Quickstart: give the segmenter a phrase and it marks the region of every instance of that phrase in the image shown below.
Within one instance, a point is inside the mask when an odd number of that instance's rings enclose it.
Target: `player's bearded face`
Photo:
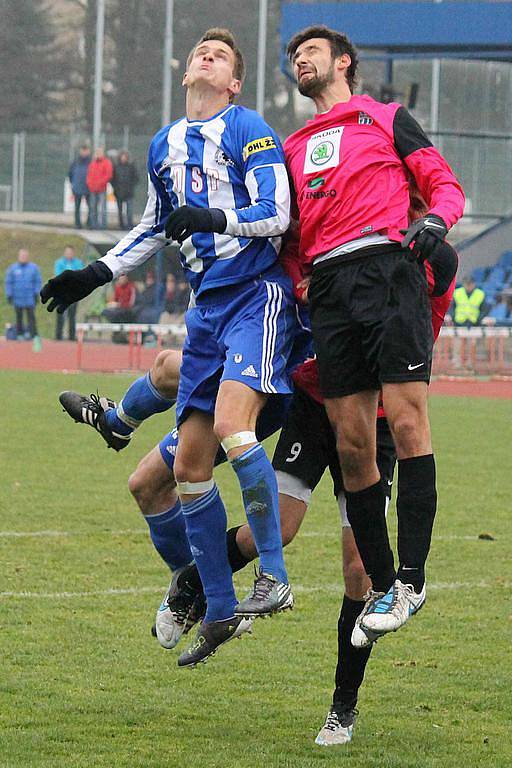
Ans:
[[[335,80],[335,62],[333,58],[330,44],[328,40],[321,38],[312,38],[299,46],[293,58],[294,73],[296,78],[299,92],[306,97],[314,98],[323,92],[325,88],[332,84]]]
[[[298,90],[304,96],[312,98],[320,94],[330,85],[335,81],[335,73],[334,62],[331,58],[327,71],[321,72],[319,67],[310,62],[303,71],[298,71]]]

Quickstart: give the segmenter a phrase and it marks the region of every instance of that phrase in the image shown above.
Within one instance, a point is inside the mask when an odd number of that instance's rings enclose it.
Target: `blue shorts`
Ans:
[[[291,283],[279,266],[274,266],[259,277],[241,284],[212,291],[201,297],[197,305],[186,312],[187,338],[184,346],[176,408],[178,426],[186,419],[192,410],[213,414],[220,382],[227,380],[238,381],[260,392],[271,394],[290,394],[292,389],[288,373],[288,364],[297,329],[297,319]]]
[[[283,395],[269,398],[259,415],[256,427],[256,435],[258,440],[261,441],[278,431],[283,425],[286,419],[290,405],[293,399],[293,395]],[[164,462],[172,474],[178,442],[178,429],[176,427],[164,437],[159,444],[160,453]],[[226,455],[220,446],[215,461],[215,467],[226,461]]]

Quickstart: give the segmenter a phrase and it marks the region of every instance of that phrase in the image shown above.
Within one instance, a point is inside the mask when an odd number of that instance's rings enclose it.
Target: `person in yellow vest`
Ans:
[[[452,316],[454,326],[470,328],[479,325],[484,313],[485,292],[476,286],[475,281],[470,277],[466,277],[463,281],[463,285],[454,290]],[[468,348],[468,339],[457,337],[454,339],[453,354],[453,365],[457,368],[474,369],[475,340],[471,341]]]
[[[470,327],[479,325],[483,312],[483,307],[485,300],[485,292],[481,289],[477,287],[475,281],[470,277],[466,277],[463,282],[463,286],[456,288],[453,297],[454,306],[453,321],[456,326],[463,326]]]

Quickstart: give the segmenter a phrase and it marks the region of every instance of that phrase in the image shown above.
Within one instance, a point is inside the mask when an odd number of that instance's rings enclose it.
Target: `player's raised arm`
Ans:
[[[250,204],[225,211],[227,222],[226,233],[236,236],[253,237],[265,237],[282,235],[288,228],[290,220],[290,190],[282,146],[277,136],[260,115],[247,110],[240,135],[240,145],[239,149],[246,187],[250,195]]]

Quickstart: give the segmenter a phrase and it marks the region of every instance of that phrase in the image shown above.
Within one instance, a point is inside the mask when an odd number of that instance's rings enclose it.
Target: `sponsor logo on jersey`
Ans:
[[[310,180],[307,185],[310,188],[315,189],[325,184],[325,179],[321,177],[316,177],[318,178],[312,179]]]
[[[315,147],[311,153],[310,158],[311,162],[315,165],[321,166],[328,162],[334,154],[334,144],[330,141],[324,141]]]
[[[276,144],[274,139],[271,135],[266,137],[259,138],[250,142],[243,147],[242,156],[244,161],[246,161],[250,155],[266,150],[271,149],[276,149]]]
[[[331,167],[335,167],[339,164],[341,156],[340,152],[341,148],[341,141],[344,129],[344,126],[337,126],[315,134],[309,138],[306,148],[304,167],[304,174],[318,174],[318,172]]]
[[[363,125],[369,125],[373,124],[373,120],[369,115],[364,112],[359,112],[358,120],[358,124]]]
[[[242,376],[245,376],[257,378],[259,376],[258,375],[253,365],[249,365],[248,367],[244,369],[241,373]]]
[[[303,194],[303,199],[317,199],[332,198],[336,197],[337,192],[333,189],[326,189],[328,190],[308,191]]]
[[[215,162],[219,165],[232,167],[236,166],[234,162],[223,150],[219,148],[215,154]]]
[[[373,225],[368,225],[360,230],[360,234],[363,235],[369,233],[373,231]]]

